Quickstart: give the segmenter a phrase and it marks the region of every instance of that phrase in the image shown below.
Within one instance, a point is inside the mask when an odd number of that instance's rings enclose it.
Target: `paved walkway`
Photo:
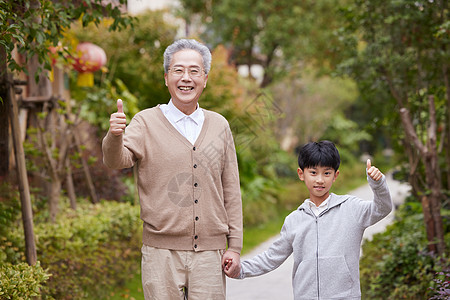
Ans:
[[[291,283],[293,260],[291,255],[279,268],[269,273],[262,276],[238,280],[227,278],[227,299],[230,300],[272,300],[276,299],[293,300],[293,295]],[[406,184],[393,180],[392,174],[387,174],[387,180],[394,206],[400,205],[409,193],[410,187]],[[384,231],[386,227],[394,220],[394,210],[385,218],[376,224],[366,229],[364,238],[371,239],[373,234]],[[372,199],[373,193],[367,184],[349,193],[364,199]],[[250,258],[257,254],[266,250],[277,237],[275,237],[263,243],[247,254],[242,257],[242,259]]]

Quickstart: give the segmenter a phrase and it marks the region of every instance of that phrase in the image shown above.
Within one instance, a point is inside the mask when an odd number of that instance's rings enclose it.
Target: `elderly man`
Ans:
[[[208,48],[197,41],[183,39],[175,42],[166,49],[164,55],[165,83],[172,97],[168,103],[138,112],[127,127],[121,99],[117,101],[118,112],[111,115],[110,128],[103,141],[104,162],[108,167],[117,169],[137,166],[141,216],[143,221],[142,278],[145,299],[225,299],[226,289],[223,268],[230,274],[238,275],[240,271],[240,253],[242,246],[242,208],[236,152],[230,127],[225,118],[214,112],[200,108],[198,102],[203,90],[206,86],[211,64],[211,54]]]

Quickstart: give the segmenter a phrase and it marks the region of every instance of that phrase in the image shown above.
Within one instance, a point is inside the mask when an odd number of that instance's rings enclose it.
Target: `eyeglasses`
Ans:
[[[189,67],[191,68],[179,67],[178,66],[169,69],[170,73],[174,76],[180,77],[184,75],[186,70],[187,70],[190,77],[198,77],[202,76],[202,73],[204,70],[198,67]]]

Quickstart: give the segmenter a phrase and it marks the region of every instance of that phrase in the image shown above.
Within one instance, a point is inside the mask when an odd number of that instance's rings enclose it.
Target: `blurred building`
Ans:
[[[160,10],[165,12],[164,17],[167,23],[177,25],[178,27],[176,38],[197,37],[199,32],[201,32],[202,25],[200,19],[194,18],[190,18],[188,22],[179,16],[177,16],[180,11],[181,6],[178,0],[128,0],[127,6],[127,10],[129,14],[133,15],[137,15],[147,10]]]
[[[128,0],[127,8],[129,13],[133,15],[139,14],[140,13],[145,10],[155,10],[170,9],[173,7],[178,5],[178,1],[176,0]]]

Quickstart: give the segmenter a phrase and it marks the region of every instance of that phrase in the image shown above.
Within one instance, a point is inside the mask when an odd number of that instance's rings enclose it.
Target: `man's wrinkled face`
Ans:
[[[204,71],[203,60],[201,55],[196,50],[186,49],[177,52],[173,55],[170,67],[168,71],[165,75],[165,83],[168,88],[175,106],[186,114],[191,114],[197,106],[198,101],[201,94],[206,85],[208,77]]]

